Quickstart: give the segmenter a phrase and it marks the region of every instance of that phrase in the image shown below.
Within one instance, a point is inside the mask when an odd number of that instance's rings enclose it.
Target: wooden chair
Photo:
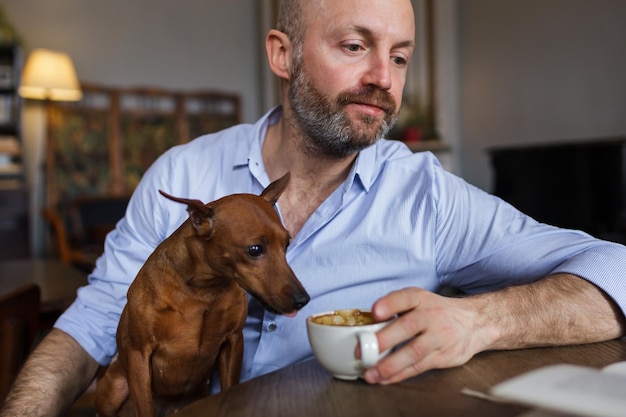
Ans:
[[[35,284],[27,284],[7,294],[0,296],[0,403],[2,402],[22,365],[36,342],[39,329],[40,295],[40,288]]]
[[[129,198],[128,196],[109,196],[103,195],[75,199],[69,202],[66,207],[57,209],[47,208],[42,209],[42,215],[49,225],[55,252],[62,262],[73,265],[89,274],[95,265],[95,260],[103,253],[105,236],[114,228],[116,224],[124,215]]]

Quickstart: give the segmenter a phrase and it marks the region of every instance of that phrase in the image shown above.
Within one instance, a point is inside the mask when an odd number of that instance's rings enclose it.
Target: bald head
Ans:
[[[282,32],[288,35],[292,43],[296,45],[301,45],[304,34],[306,24],[305,19],[305,13],[303,9],[305,1],[303,0],[280,0],[277,21],[277,29]]]
[[[326,7],[325,0],[279,0],[277,23],[277,29],[282,32],[288,35],[291,41],[296,48],[302,45],[306,30],[309,22],[307,20],[318,11],[322,10]],[[405,3],[403,6],[408,6],[411,10],[410,14],[412,17],[412,6],[409,0],[398,0],[387,4],[390,9],[399,9],[398,4]],[[342,0],[329,0],[333,2]]]

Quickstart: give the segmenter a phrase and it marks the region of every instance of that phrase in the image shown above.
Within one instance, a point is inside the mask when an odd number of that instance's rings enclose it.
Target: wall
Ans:
[[[254,121],[259,115],[259,78],[257,70],[260,58],[257,30],[257,16],[258,0],[114,0],[98,1],[76,0],[0,0],[0,4],[25,39],[27,51],[39,47],[61,50],[68,53],[74,61],[80,80],[116,86],[152,86],[187,89],[216,89],[241,93],[243,99],[243,116],[246,121]]]
[[[460,171],[465,179],[487,190],[491,189],[492,176],[486,150],[490,146],[626,135],[626,24],[626,0],[458,0],[459,37],[460,115],[461,144],[458,150],[462,154]]]

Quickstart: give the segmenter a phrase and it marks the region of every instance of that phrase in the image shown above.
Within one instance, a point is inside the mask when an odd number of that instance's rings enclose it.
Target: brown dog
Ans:
[[[165,197],[188,205],[190,216],[174,233],[160,244],[146,261],[128,290],[128,302],[122,313],[117,333],[118,359],[111,364],[97,386],[96,405],[99,416],[116,416],[130,395],[136,416],[154,416],[155,402],[159,408],[168,403],[169,409],[206,395],[213,368],[217,364],[222,390],[239,382],[243,351],[242,331],[247,315],[247,300],[244,290],[258,299],[266,309],[279,313],[293,313],[309,302],[309,296],[286,262],[285,255],[290,235],[282,225],[273,206],[289,181],[288,174],[267,187],[260,196],[248,194],[234,194],[205,205],[199,201],[172,197],[160,191]]]

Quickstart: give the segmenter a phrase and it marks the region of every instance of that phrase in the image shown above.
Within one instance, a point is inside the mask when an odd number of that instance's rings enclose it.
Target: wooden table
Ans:
[[[22,260],[0,261],[0,294],[6,294],[27,283],[36,283],[41,289],[41,312],[44,314],[61,312],[70,305],[75,298],[77,289],[87,284],[87,277],[85,273],[71,266],[57,260],[30,259]]]
[[[532,369],[555,363],[571,363],[596,367],[602,367],[610,363],[626,359],[626,340],[577,346],[486,352],[478,355],[461,367],[431,371],[398,384],[387,386],[369,385],[362,381],[348,382],[335,379],[314,360],[305,361],[243,383],[217,395],[197,401],[179,411],[176,417],[225,416],[303,417],[434,416],[466,416],[497,417],[518,416],[529,409],[519,406],[492,402],[461,394],[461,390],[465,387],[484,392],[497,383]]]

